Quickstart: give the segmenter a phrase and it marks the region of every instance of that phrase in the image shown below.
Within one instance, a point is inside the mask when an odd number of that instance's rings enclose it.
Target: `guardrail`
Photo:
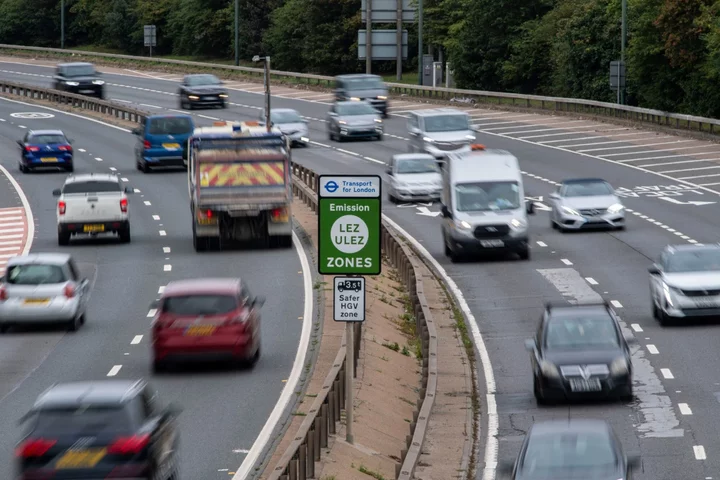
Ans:
[[[716,135],[720,134],[720,120],[716,119],[668,112],[590,100],[495,92],[421,86],[396,83],[387,83],[391,94],[414,97],[428,100],[453,101],[488,104],[510,107],[549,111],[568,114],[585,114],[612,119],[705,133]],[[230,72],[251,77],[261,77],[264,73],[263,69],[201,62],[153,58],[138,56],[92,52],[88,51],[0,44],[0,54],[17,55],[36,53],[40,56],[49,54],[135,62],[156,65],[191,67],[197,70],[212,70],[216,72]],[[335,78],[328,76],[271,70],[271,78],[277,81],[320,86],[331,88]]]

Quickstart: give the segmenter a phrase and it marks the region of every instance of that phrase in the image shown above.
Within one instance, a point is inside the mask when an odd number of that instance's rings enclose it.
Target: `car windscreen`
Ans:
[[[220,315],[230,313],[238,307],[236,298],[230,295],[186,295],[182,296],[171,296],[164,299],[161,312],[177,315],[187,316],[206,315]]]
[[[467,114],[453,114],[451,115],[440,115],[428,116],[424,118],[425,132],[442,132],[463,131],[470,130],[470,127]]]
[[[6,282],[11,285],[29,285],[52,284],[64,283],[67,279],[63,270],[60,266],[56,265],[36,264],[28,264],[24,265],[14,265],[9,267],[5,275]]]
[[[588,182],[584,183],[569,183],[564,186],[565,190],[564,197],[606,196],[607,195],[613,195],[614,191],[610,185],[605,182]]]
[[[198,86],[215,85],[219,85],[222,83],[217,76],[206,74],[201,75],[195,75],[186,77],[185,82],[189,86]]]
[[[542,434],[530,439],[521,464],[522,471],[535,479],[552,480],[563,478],[605,479],[612,473],[617,471],[620,460],[609,436],[600,432],[574,433],[565,433],[560,432],[552,434]]]
[[[521,201],[518,183],[513,181],[497,182],[460,183],[455,186],[455,198],[456,210],[460,212],[470,212],[491,211],[514,210],[520,208]]]
[[[117,182],[96,180],[98,181],[81,181],[69,183],[64,186],[62,192],[64,194],[73,194],[96,193],[119,192],[122,190],[120,184]]]
[[[27,143],[36,145],[40,144],[44,145],[49,144],[63,144],[68,143],[64,136],[55,134],[40,134],[38,135],[32,135],[27,139]]]
[[[348,91],[373,90],[384,90],[386,87],[384,83],[381,79],[377,78],[357,78],[355,79],[348,79],[344,80],[344,82]]]
[[[189,134],[193,132],[194,126],[190,118],[184,117],[164,117],[162,118],[155,118],[149,119],[149,134],[154,135],[168,135]]]
[[[342,116],[363,115],[369,115],[378,114],[377,110],[368,104],[363,102],[357,102],[355,103],[350,103],[337,106],[337,113]]]
[[[579,313],[575,315],[565,315],[561,317],[551,318],[547,325],[545,340],[545,346],[547,350],[598,349],[605,349],[620,348],[619,336],[613,320],[608,314],[594,313]]]
[[[439,173],[440,171],[436,161],[434,158],[421,158],[417,159],[409,159],[399,160],[397,164],[397,174],[409,174],[432,173]]]
[[[123,405],[111,406],[75,406],[64,408],[41,409],[34,414],[34,430],[46,435],[51,434],[75,433],[88,434],[106,432],[127,431],[136,423],[128,408]]]
[[[82,65],[78,66],[66,67],[65,72],[65,76],[69,77],[96,76],[97,74],[94,66],[90,65]]]
[[[668,255],[665,267],[666,273],[696,272],[720,271],[720,248],[714,249],[715,248],[692,251],[676,251]]]
[[[296,111],[282,111],[280,112],[271,112],[271,121],[277,124],[298,123],[302,123],[303,120]]]

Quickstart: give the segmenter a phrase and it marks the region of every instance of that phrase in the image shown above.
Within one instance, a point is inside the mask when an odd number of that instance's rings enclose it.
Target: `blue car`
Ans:
[[[192,117],[188,115],[153,115],[145,118],[142,122],[140,127],[135,128],[131,132],[139,138],[135,149],[137,169],[147,173],[154,167],[182,167],[187,165],[187,142],[195,127]]]
[[[19,168],[21,172],[27,173],[38,168],[51,168],[64,170],[69,172],[73,172],[73,149],[71,145],[72,140],[68,139],[61,130],[29,130],[22,140],[17,141],[20,148],[20,155]]]

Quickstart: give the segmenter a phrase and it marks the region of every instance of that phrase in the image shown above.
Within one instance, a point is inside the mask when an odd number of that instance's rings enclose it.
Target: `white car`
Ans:
[[[436,160],[431,154],[415,153],[413,154],[399,154],[392,157],[389,167],[386,171],[387,176],[388,198],[391,202],[408,201],[427,201],[432,202],[440,199],[442,188],[442,176]]]
[[[310,141],[309,136],[308,121],[302,118],[296,110],[283,108],[271,109],[271,122],[273,127],[279,129],[289,140],[292,146],[298,146],[307,147]],[[263,125],[266,120],[265,111],[263,108],[260,115],[260,121]]]
[[[67,178],[62,188],[53,191],[53,195],[59,198],[57,204],[57,216],[58,244],[62,246],[69,244],[71,236],[82,235],[89,235],[94,237],[102,233],[117,233],[124,244],[131,241],[127,193],[132,193],[133,189],[129,187],[124,188],[115,174],[90,174],[72,175]]]

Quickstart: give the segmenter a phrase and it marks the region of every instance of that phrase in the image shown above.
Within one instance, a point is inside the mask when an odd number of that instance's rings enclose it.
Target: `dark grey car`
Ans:
[[[358,102],[349,101],[345,102],[335,102],[328,113],[327,126],[328,124],[328,136],[330,140],[342,141],[346,139],[372,139],[383,140],[384,131],[383,121],[379,112],[368,103],[364,102]]]
[[[93,64],[84,62],[76,62],[72,63],[65,63],[57,65],[53,78],[53,87],[54,89],[72,93],[97,97],[101,99],[105,99],[105,81],[100,78],[100,73],[96,71]]]
[[[641,460],[639,456],[627,456],[611,427],[603,420],[557,420],[537,423],[531,426],[515,462],[501,463],[499,467],[500,478],[516,480],[631,480],[633,471],[641,468]]]
[[[378,75],[364,74],[349,74],[347,75],[340,75],[335,77],[335,98],[337,102],[346,101],[365,101],[369,103],[380,112],[384,118],[388,118],[388,89],[382,78]]]
[[[208,74],[191,74],[184,77],[178,92],[180,108],[191,110],[197,107],[215,107],[226,108],[226,101],[228,97],[227,90],[220,79],[214,75]]]

